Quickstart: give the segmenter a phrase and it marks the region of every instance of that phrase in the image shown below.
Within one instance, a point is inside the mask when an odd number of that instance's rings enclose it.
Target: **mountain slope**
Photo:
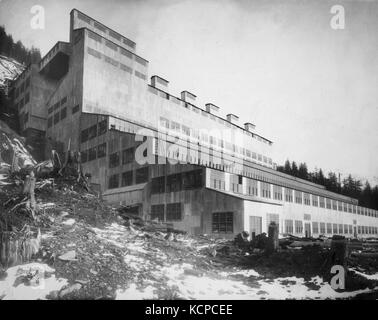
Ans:
[[[25,68],[22,64],[19,63],[15,60],[2,55],[0,55],[0,90],[4,88],[7,81],[10,80],[14,80],[17,76],[21,74]]]

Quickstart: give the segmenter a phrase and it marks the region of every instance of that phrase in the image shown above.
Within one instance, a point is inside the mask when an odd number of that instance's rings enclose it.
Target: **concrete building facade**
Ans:
[[[54,142],[62,153],[68,149],[80,151],[84,172],[90,174],[92,185],[111,203],[127,206],[129,211],[145,217],[172,223],[173,227],[195,234],[210,234],[228,238],[244,230],[258,234],[264,232],[271,221],[278,223],[280,232],[298,235],[326,235],[341,234],[347,236],[371,237],[378,235],[378,211],[358,206],[357,200],[328,191],[322,186],[278,172],[272,158],[273,142],[257,133],[254,123],[241,124],[237,115],[229,114],[223,119],[219,114],[219,107],[211,103],[201,107],[196,104],[196,95],[184,89],[178,97],[169,93],[167,80],[155,75],[148,78],[148,61],[137,54],[134,42],[74,8],[70,17],[70,42],[58,42],[37,65],[31,65],[14,83],[15,106],[19,112],[23,133],[32,132],[44,136]]]

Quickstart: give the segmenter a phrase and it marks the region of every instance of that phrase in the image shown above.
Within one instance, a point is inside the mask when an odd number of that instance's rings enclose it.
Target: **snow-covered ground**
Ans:
[[[169,252],[162,250],[157,246],[151,246],[151,242],[143,241],[143,232],[135,230],[130,232],[130,228],[114,223],[103,229],[92,228],[98,238],[105,243],[110,243],[122,249],[125,253],[123,258],[135,279],[127,286],[119,286],[116,292],[116,299],[122,300],[141,299],[159,299],[164,298],[179,299],[240,299],[247,300],[270,299],[328,299],[347,298],[372,291],[368,289],[351,292],[335,292],[328,283],[324,283],[320,277],[314,277],[307,282],[303,278],[291,277],[268,279],[254,270],[231,267],[227,269],[215,267],[211,270],[205,270],[187,260],[177,263],[169,262]],[[7,278],[0,281],[0,298],[7,299],[45,299],[50,292],[61,290],[68,283],[66,279],[57,279],[54,275],[54,270],[44,264],[38,263],[31,263],[7,269]],[[355,271],[369,279],[377,279],[378,275],[371,276]],[[66,220],[71,223],[75,221]]]
[[[53,291],[59,290],[68,283],[65,279],[57,279],[54,274],[55,270],[49,267],[48,265],[39,263],[28,263],[30,264],[20,265],[7,269],[7,275],[4,280],[0,280],[0,299],[7,300],[28,300],[45,299],[48,294]]]
[[[21,74],[25,67],[14,60],[10,58],[0,55],[0,88],[3,86],[5,81],[8,80],[12,80],[16,78],[19,74]]]

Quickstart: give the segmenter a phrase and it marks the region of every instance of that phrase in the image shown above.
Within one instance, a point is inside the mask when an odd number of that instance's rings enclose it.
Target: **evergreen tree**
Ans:
[[[288,174],[291,174],[292,172],[291,165],[289,160],[286,160],[284,166],[284,171],[282,171]]]
[[[298,177],[298,167],[295,161],[293,161],[291,167],[291,174],[296,177]]]
[[[308,169],[306,163],[300,163],[298,171],[298,177],[304,179],[308,180]]]

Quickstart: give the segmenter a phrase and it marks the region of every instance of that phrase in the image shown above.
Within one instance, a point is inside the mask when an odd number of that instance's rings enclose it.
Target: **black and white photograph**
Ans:
[[[0,0],[0,301],[27,300],[130,300],[139,302],[139,318],[187,319],[191,317],[230,316],[241,313],[240,300],[378,300],[378,0]]]

